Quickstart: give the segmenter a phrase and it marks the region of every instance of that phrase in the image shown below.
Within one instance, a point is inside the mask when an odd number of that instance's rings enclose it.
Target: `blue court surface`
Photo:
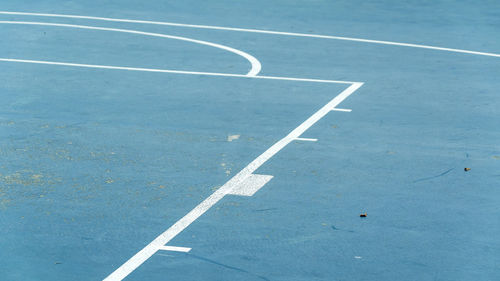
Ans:
[[[119,1],[3,0],[0,7],[0,280],[149,280],[266,280],[270,281],[327,280],[500,280],[500,3],[496,1],[242,1]]]

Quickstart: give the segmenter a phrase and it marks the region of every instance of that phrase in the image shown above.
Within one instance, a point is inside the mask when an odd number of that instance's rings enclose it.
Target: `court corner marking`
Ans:
[[[274,144],[251,162],[222,186],[200,203],[188,213],[124,263],[104,279],[106,281],[117,281],[122,280],[155,254],[159,250],[165,247],[164,246],[205,213],[224,197],[232,194],[250,196],[268,182],[273,177],[268,175],[257,175],[253,173],[275,155],[290,143],[298,138],[313,125],[329,113],[334,108],[361,87],[365,83],[359,82],[353,82],[353,83],[307,119],[283,138]],[[249,183],[243,192],[240,188],[245,182]],[[250,182],[247,181],[250,177]]]

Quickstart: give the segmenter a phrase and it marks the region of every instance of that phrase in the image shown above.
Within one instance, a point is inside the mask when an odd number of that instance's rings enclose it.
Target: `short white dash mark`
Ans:
[[[169,246],[163,246],[159,247],[159,250],[171,251],[182,252],[186,252],[186,253],[190,251],[192,249],[190,248],[185,247]]]
[[[309,141],[314,142],[318,141],[318,139],[312,138],[297,138],[294,140],[299,141]]]
[[[353,110],[349,109],[345,109],[337,108],[332,108],[332,111],[337,111],[346,112],[350,112]]]

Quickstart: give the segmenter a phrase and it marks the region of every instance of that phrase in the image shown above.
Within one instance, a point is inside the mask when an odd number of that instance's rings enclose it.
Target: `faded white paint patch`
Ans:
[[[230,142],[232,142],[234,140],[238,140],[240,137],[240,135],[230,135],[227,137],[227,141]]]

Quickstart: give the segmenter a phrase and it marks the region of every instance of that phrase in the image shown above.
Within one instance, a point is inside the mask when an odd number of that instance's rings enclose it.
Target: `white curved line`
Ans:
[[[245,75],[250,76],[256,76],[260,72],[261,68],[261,64],[256,58],[245,52],[223,45],[200,40],[177,36],[133,30],[102,27],[89,26],[81,25],[65,24],[57,23],[35,22],[15,21],[0,21],[0,24],[11,24],[32,25],[53,26],[74,28],[94,30],[99,30],[119,32],[137,34],[149,36],[166,38],[190,42],[198,44],[205,45],[225,50],[243,57],[249,61],[251,65],[251,70]]]
[[[366,39],[349,37],[334,36],[313,34],[286,32],[239,28],[204,25],[198,25],[178,23],[168,22],[137,20],[87,16],[59,14],[36,13],[18,12],[0,11],[0,14],[14,15],[33,16],[50,17],[69,18],[84,19],[105,21],[135,23],[172,26],[205,29],[233,31],[256,33],[279,35],[302,37],[306,37],[338,40],[359,42],[377,44],[398,46],[436,50],[443,51],[493,57],[500,57],[500,54],[485,52],[472,51],[468,50],[442,47],[426,45],[407,43],[388,41]]]

